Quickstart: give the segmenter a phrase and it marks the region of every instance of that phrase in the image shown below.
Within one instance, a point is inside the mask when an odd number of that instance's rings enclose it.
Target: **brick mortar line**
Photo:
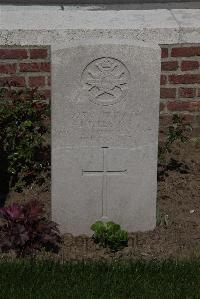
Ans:
[[[170,98],[163,98],[159,100],[164,100],[166,102],[173,102],[182,103],[189,102],[187,103],[196,102],[200,102],[200,98],[180,98],[176,99]]]
[[[37,88],[38,91],[48,91],[52,92],[51,91],[50,87],[45,85],[44,87],[30,87],[28,83],[26,81],[26,77],[25,80],[25,84],[26,82],[25,86],[13,86],[11,87],[15,90],[20,90],[24,88],[28,88],[30,89]],[[0,86],[0,88],[4,88],[4,86]]]
[[[44,45],[19,45],[21,44],[17,45],[16,44],[14,45],[1,45],[0,43],[0,48],[7,49],[22,49],[20,48],[25,49],[34,49],[36,48],[39,49],[37,48],[41,49],[39,48],[46,49],[50,49],[51,47],[52,46]]]
[[[184,111],[184,110],[180,112],[183,114],[185,114],[196,117],[199,117],[199,112],[197,111],[191,112],[193,111]],[[167,110],[166,112],[162,110],[160,110],[160,114],[161,116],[165,115],[169,115],[169,117],[171,113],[174,114],[176,114],[176,111],[169,111]]]
[[[162,85],[161,84],[160,89],[176,89],[178,91],[180,89],[194,89],[199,90],[200,86],[199,88],[199,84],[197,87],[192,84],[191,85],[187,84],[187,86],[183,84],[183,85],[176,86],[172,85],[168,86],[170,85]]]
[[[200,88],[200,83],[185,83],[187,84],[181,83],[176,84],[174,83],[168,83],[161,85],[161,88],[165,87],[172,88],[177,88],[181,87],[179,88],[185,88],[183,87],[188,88]]]
[[[200,68],[197,69],[185,71],[183,71],[180,69],[175,70],[171,71],[162,70],[161,73],[161,74],[166,75],[200,75]]]
[[[165,51],[168,50],[168,57],[172,57],[171,53],[172,55],[172,51],[175,51],[177,49],[183,49],[187,51],[188,49],[195,48],[197,49],[200,48],[200,44],[193,45],[187,44],[189,45],[185,46],[181,43],[182,44],[176,45],[174,47],[174,45],[167,47],[169,46],[165,47],[160,47],[161,49],[161,51]],[[177,56],[178,57],[183,57],[181,56]],[[195,55],[193,56],[197,56],[199,55]],[[173,56],[173,57],[177,57],[175,56]]]
[[[174,115],[179,114],[183,115],[187,115],[194,118],[194,120],[198,119],[199,115],[199,112],[197,110],[193,111],[181,110],[173,110],[163,109],[165,110],[160,110],[159,114],[160,114],[159,116],[161,117]],[[199,122],[199,126],[200,128],[200,124]]]
[[[30,59],[28,60],[29,59],[26,60],[21,62],[21,61],[18,63],[29,63],[27,64],[31,63],[29,64],[34,63],[47,63],[52,64],[50,63],[52,62],[47,59]]]
[[[167,102],[175,102],[179,103],[188,102],[200,102],[200,98],[177,98],[179,99],[173,98],[160,98],[160,102],[164,104]]]
[[[43,86],[45,87],[37,87],[37,90],[42,91],[51,91],[49,87],[47,86]],[[20,90],[24,88],[24,87],[16,86],[12,86],[13,89],[16,90]],[[33,87],[29,87],[28,85],[26,86],[25,87],[30,89],[35,88]],[[0,88],[2,88],[1,86]]]
[[[193,56],[189,57],[173,57],[165,58],[161,58],[161,63],[164,62],[175,62],[182,63],[184,61],[199,62],[200,62],[200,56]]]
[[[49,76],[50,74],[50,72],[49,71],[45,71],[29,72],[31,71],[26,72],[22,72],[18,69],[19,67],[18,65],[15,73],[0,73],[0,77],[11,77],[9,78],[15,77],[19,77],[28,76],[26,75],[33,77],[38,76],[36,77],[41,76]]]
[[[31,77],[44,77],[49,76],[47,75],[51,73],[47,71],[30,72],[22,72],[20,70],[18,74]]]
[[[51,60],[50,62],[49,58],[31,59],[29,58],[22,58],[24,59],[19,58],[5,59],[6,58],[1,59],[0,57],[0,63],[36,63],[47,62],[51,64]]]
[[[199,45],[200,47],[200,43],[188,43],[184,42],[186,43],[183,43],[179,44],[181,43],[167,44],[159,44],[160,47],[164,47],[167,48],[165,47],[170,48],[178,47],[180,48],[181,46],[185,47],[187,46],[188,48],[188,45],[192,47],[196,46],[195,47]]]
[[[180,62],[188,60],[191,61],[200,61],[200,56],[186,56],[176,57],[170,56],[168,57],[161,57],[161,62],[176,61]]]
[[[199,66],[195,69],[194,70],[198,70],[200,67],[200,58],[199,60],[195,59],[184,59],[182,60],[170,60],[162,61],[161,59],[161,67],[163,63],[164,64],[169,64],[173,63],[176,64],[174,63],[178,64],[180,71],[184,72],[185,70],[182,71],[181,68],[182,63],[188,62],[190,63],[194,63],[194,62],[199,64]],[[192,70],[188,70],[191,71],[194,69],[190,69]]]
[[[195,56],[190,56],[176,57],[170,57],[173,58],[177,61],[181,62],[184,61],[189,61],[187,60],[192,61],[198,61],[199,63],[200,59],[200,56],[194,55]]]
[[[195,59],[199,60],[200,56],[200,55],[193,55],[189,56],[191,55],[187,56],[188,55],[184,56],[172,56],[171,54],[167,57],[161,57],[161,59],[165,59],[180,60],[184,60],[188,59],[189,60],[194,58]]]
[[[14,77],[48,77],[49,72],[36,72],[32,73],[28,72],[20,73],[22,72],[16,73],[18,72],[12,74],[8,74],[4,73],[0,74],[0,78],[8,78],[12,79]]]

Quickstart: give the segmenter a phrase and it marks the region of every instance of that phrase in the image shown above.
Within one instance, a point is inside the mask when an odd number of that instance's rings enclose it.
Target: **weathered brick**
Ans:
[[[168,56],[168,48],[161,48],[161,58],[167,58]]]
[[[42,63],[41,64],[41,71],[44,72],[50,72],[51,70],[51,64],[49,63],[44,62]]]
[[[179,102],[175,101],[177,102],[169,102],[167,105],[167,109],[170,111],[180,111],[189,110],[190,106],[190,103],[188,102]]]
[[[30,58],[33,59],[42,59],[47,58],[48,54],[48,53],[47,49],[39,48],[35,48],[37,49],[30,49]]]
[[[199,62],[197,61],[182,61],[181,66],[181,70],[183,71],[194,70],[199,68]]]
[[[167,81],[167,77],[165,75],[161,75],[160,79],[160,83],[161,85],[165,85]]]
[[[191,123],[193,123],[195,120],[195,115],[191,114],[190,114],[183,113],[179,115],[182,117],[182,122],[186,124]]]
[[[9,86],[24,87],[26,86],[25,78],[23,77],[0,77],[0,86],[11,85]]]
[[[170,111],[198,111],[200,108],[200,101],[186,102],[180,101],[182,102],[175,101],[173,102],[169,102],[167,105],[167,109]]]
[[[39,62],[32,62],[30,63],[20,63],[20,71],[23,72],[50,72],[50,63],[43,62],[37,63]]]
[[[200,74],[185,74],[183,75],[169,75],[169,82],[173,84],[191,84],[200,83]]]
[[[7,48],[3,49],[0,49],[0,59],[26,59],[28,56],[27,50],[25,49],[14,49]]]
[[[194,88],[179,88],[178,95],[179,93],[179,97],[186,98],[194,98],[196,94],[196,89]]]
[[[162,62],[161,65],[161,70],[164,71],[170,71],[177,70],[179,66],[177,61],[164,61],[166,62]]]
[[[176,96],[176,88],[161,88],[160,91],[160,96],[162,99],[175,98]]]
[[[29,77],[29,86],[32,87],[44,87],[45,85],[45,77],[43,76],[38,76],[34,77]]]
[[[200,56],[200,47],[195,47],[191,46],[189,47],[180,47],[172,48],[171,55],[173,57],[185,57]]]
[[[4,63],[2,64],[0,64],[0,73],[5,73],[3,74],[7,73],[5,74],[11,74],[16,73],[16,64],[12,64]]]
[[[169,125],[171,123],[172,119],[172,115],[168,114],[161,114],[159,118],[160,121],[159,122],[160,127],[165,127]]]

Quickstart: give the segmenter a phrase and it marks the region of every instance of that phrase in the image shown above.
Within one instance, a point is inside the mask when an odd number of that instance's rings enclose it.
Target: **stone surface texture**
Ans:
[[[0,44],[7,44],[12,45],[16,44],[27,45],[48,45],[66,43],[66,41],[72,41],[81,39],[96,38],[109,38],[130,39],[154,42],[158,44],[171,44],[188,42],[193,43],[200,42],[200,9],[166,9],[144,10],[107,10],[109,11],[100,10],[90,11],[89,8],[64,7],[64,11],[60,6],[34,6],[30,7],[22,6],[0,6]]]
[[[99,219],[107,219],[120,223],[127,231],[149,230],[154,228],[156,219],[156,177],[159,104],[160,48],[153,45],[140,42],[107,40],[97,41],[92,40],[70,45],[65,48],[52,47],[52,95],[55,100],[52,104],[52,174],[52,206],[53,218],[60,224],[63,231],[68,231],[76,235],[81,233],[90,234],[90,225]]]
[[[166,4],[165,0],[62,0],[62,2],[59,0],[1,0],[2,5],[3,4],[12,4],[17,5],[15,4],[26,5],[58,5],[81,5],[83,4],[88,6],[88,7],[92,6],[96,7],[97,5],[101,7],[113,6],[117,7],[122,6],[126,6],[129,10],[129,7],[136,7],[134,6],[146,7],[146,5],[155,5],[159,7],[163,7],[162,6],[167,4],[170,5],[170,4],[174,6],[175,8],[179,7],[183,7],[186,2],[189,5],[193,6],[199,1],[197,0],[168,0]]]

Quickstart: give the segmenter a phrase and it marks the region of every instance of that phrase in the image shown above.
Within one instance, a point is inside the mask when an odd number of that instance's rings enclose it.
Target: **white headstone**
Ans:
[[[72,44],[67,44],[65,48],[52,47],[52,91],[53,95],[52,110],[52,209],[53,219],[60,224],[62,231],[76,234],[91,234],[90,227],[97,220],[111,220],[122,225],[123,228],[129,231],[143,231],[153,229],[156,221],[157,161],[157,152],[159,108],[160,48],[144,42],[104,40],[90,40]]]

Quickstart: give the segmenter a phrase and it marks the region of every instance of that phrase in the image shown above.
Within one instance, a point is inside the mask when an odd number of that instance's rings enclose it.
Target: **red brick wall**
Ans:
[[[38,47],[32,46],[34,47],[0,47],[0,88],[7,82],[9,82],[15,85],[16,89],[20,89],[25,87],[30,88],[37,87],[40,92],[45,95],[46,99],[50,101],[50,47]]]
[[[178,44],[176,45],[161,45],[162,51],[162,60],[161,67],[162,71],[161,78],[161,91],[160,114],[160,128],[165,129],[169,124],[173,114],[177,113],[185,116],[185,117],[193,126],[193,136],[200,136],[200,45],[184,45]],[[29,87],[37,87],[45,95],[47,99],[50,99],[50,47],[37,47],[33,46],[27,47],[15,47],[0,47],[0,86],[2,86],[6,81],[11,80],[16,83],[16,88]]]
[[[160,95],[161,99],[160,108],[160,127],[165,128],[170,122],[172,114],[180,114],[184,116],[186,120],[192,124],[193,128],[193,137],[200,137],[200,45],[190,45],[188,44],[184,45],[178,44],[176,45],[161,45],[162,52],[161,73],[161,91]]]

